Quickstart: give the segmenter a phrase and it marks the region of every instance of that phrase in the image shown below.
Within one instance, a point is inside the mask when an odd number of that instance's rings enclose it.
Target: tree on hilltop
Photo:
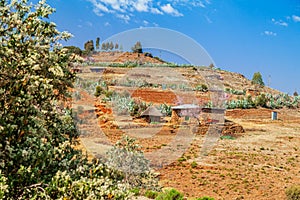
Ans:
[[[142,46],[140,41],[137,41],[139,42],[135,42],[137,43],[131,48],[134,53],[143,53]]]
[[[256,85],[264,86],[265,85],[263,81],[262,76],[260,72],[257,72],[253,74],[252,80],[252,84],[258,84]]]
[[[94,45],[94,44],[93,40],[91,40],[87,41],[84,45],[84,48],[87,54],[91,53],[95,50]]]
[[[98,36],[96,39],[96,49],[99,50],[100,46],[100,38]]]

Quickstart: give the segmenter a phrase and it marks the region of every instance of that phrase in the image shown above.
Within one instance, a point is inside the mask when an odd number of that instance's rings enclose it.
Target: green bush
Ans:
[[[94,96],[98,97],[103,93],[104,89],[100,86],[98,86],[100,85],[96,86],[96,90],[94,94]]]
[[[183,200],[183,194],[178,191],[174,189],[169,189],[171,190],[167,190],[159,194],[155,199],[158,200]]]
[[[197,162],[193,161],[191,164],[191,167],[194,168],[198,166]]]
[[[255,106],[260,107],[267,107],[267,99],[265,94],[260,94],[260,95],[256,97],[255,102]]]
[[[138,188],[133,188],[129,191],[132,193],[136,196],[140,194],[140,189]]]
[[[252,80],[252,84],[258,84],[256,85],[264,86],[265,85],[263,81],[262,76],[260,72],[257,72],[253,74]]]
[[[74,61],[66,49],[62,48],[59,42],[70,38],[70,34],[58,31],[55,24],[49,21],[49,15],[55,11],[42,0],[35,6],[26,0],[18,1],[0,0],[0,53],[1,57],[0,62],[1,69],[0,84],[0,199],[106,199],[110,198],[117,199],[124,199],[130,195],[130,187],[124,180],[124,174],[110,168],[96,160],[92,164],[82,152],[73,148],[79,133],[76,129],[71,109],[59,107],[67,103],[70,96],[69,88],[73,87],[75,76],[70,69]],[[86,86],[92,86],[89,82]]]
[[[8,192],[7,178],[3,175],[2,174],[0,169],[0,199],[4,199],[6,198],[6,194],[8,194],[9,190]]]
[[[159,108],[159,109],[163,115],[164,114],[165,116],[169,116],[169,118],[172,114],[172,110],[171,106],[170,106],[165,103],[163,104],[161,104]]]
[[[158,192],[156,191],[151,190],[147,190],[145,193],[145,195],[147,198],[154,199],[158,196]]]
[[[146,159],[139,145],[136,144],[136,140],[127,136],[123,136],[115,145],[111,150],[107,152],[107,165],[114,169],[121,171],[124,175],[125,182],[129,184],[133,187],[137,188],[154,189],[159,190],[158,183],[156,179],[153,175],[150,170],[149,160]]]
[[[287,200],[300,200],[300,185],[295,185],[293,186],[292,186],[286,189],[285,194],[286,192]]]
[[[196,92],[197,91],[207,92],[208,90],[208,86],[204,84],[199,84],[201,85],[197,85],[195,88]]]
[[[204,197],[198,198],[196,199],[199,200],[214,200],[214,198],[209,197],[205,196]]]

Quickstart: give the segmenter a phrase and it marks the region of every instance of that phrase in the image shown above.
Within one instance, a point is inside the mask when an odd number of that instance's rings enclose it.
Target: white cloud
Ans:
[[[277,36],[277,33],[270,31],[265,31],[264,30],[263,35],[270,36]]]
[[[150,9],[151,13],[156,14],[160,14],[161,15],[164,13],[157,8],[152,8]]]
[[[292,18],[295,22],[300,22],[300,16],[293,15]]]
[[[108,22],[106,22],[105,21],[104,26],[110,26],[112,25]]]
[[[165,13],[175,16],[183,16],[183,14],[179,12],[179,11],[172,7],[172,6],[169,2],[168,4],[161,6],[161,11],[162,9]]]
[[[210,1],[208,0],[168,0],[168,2],[172,3],[174,5],[178,5],[186,7],[199,7],[206,8],[206,6],[210,4]]]
[[[141,12],[147,12],[149,9],[149,4],[150,0],[139,0],[134,4],[133,5],[136,10],[136,11]]]
[[[119,18],[121,18],[128,22],[134,16],[136,12],[145,12],[150,13],[156,15],[169,15],[177,17],[179,16],[183,16],[183,13],[180,11],[184,8],[192,8],[197,7],[204,8],[211,3],[209,0],[166,0],[162,1],[146,0],[84,0],[90,2],[93,6],[93,11],[96,15],[101,16],[108,14],[112,14]]]
[[[155,23],[154,21],[153,24],[154,27],[159,27],[159,24]]]
[[[272,17],[272,22],[276,25],[284,26],[287,27],[288,25],[288,23],[282,20],[280,20],[278,21],[273,18]]]
[[[143,20],[143,23],[146,27],[149,23],[149,22],[145,20]]]
[[[93,10],[95,14],[99,16],[103,16],[103,13],[107,13],[111,12],[107,7],[100,2],[98,2],[95,0],[87,0],[92,3],[94,7]]]
[[[130,20],[131,19],[129,15],[123,14],[117,14],[116,16],[121,19],[125,21],[124,22],[128,23]]]

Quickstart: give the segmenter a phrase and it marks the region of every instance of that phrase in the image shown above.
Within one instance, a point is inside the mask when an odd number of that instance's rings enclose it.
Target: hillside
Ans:
[[[95,62],[109,62],[118,63],[133,62],[137,62],[142,64],[145,63],[150,63],[161,64],[164,62],[160,60],[146,55],[148,54],[142,53],[144,54],[139,53],[123,52],[118,52],[114,51],[112,52],[99,52],[92,55],[92,59],[93,58]]]
[[[285,199],[285,189],[299,182],[299,162],[300,151],[297,147],[300,143],[299,131],[300,125],[299,99],[282,94],[278,91],[268,87],[259,87],[240,74],[206,67],[195,67],[191,66],[179,67],[164,64],[156,65],[145,65],[146,62],[140,62],[138,54],[124,53],[131,62],[138,62],[139,67],[113,67],[105,62],[120,61],[117,54],[111,55],[106,53],[94,56],[95,60],[106,63],[95,63],[91,66],[98,66],[103,70],[98,73],[92,73],[88,65],[82,66],[83,72],[78,74],[80,78],[77,82],[73,105],[78,123],[78,128],[81,132],[81,143],[91,156],[103,158],[109,148],[125,134],[136,139],[152,166],[159,175],[160,183],[163,187],[173,187],[192,199],[201,196],[210,196],[217,200],[226,199],[261,199],[265,200],[274,199]],[[159,121],[149,121],[140,115],[144,109],[150,105],[165,111],[176,105],[193,103],[208,108],[202,109],[198,116],[186,117],[164,114]],[[253,101],[261,102],[264,95],[272,108],[262,108],[261,104],[241,109],[240,105]],[[236,105],[225,109],[220,109],[218,103],[225,103],[229,106]],[[271,115],[275,110],[278,114],[278,120],[272,120]],[[95,99],[95,89],[98,85],[100,95]],[[272,107],[274,103],[279,104],[279,108]],[[106,54],[107,58],[100,58]]]
[[[196,73],[193,67],[173,67],[172,70],[177,72],[181,74],[183,78],[194,85],[199,84],[207,84],[209,88],[210,78],[204,77],[205,75],[212,76],[216,76],[217,80],[221,85],[219,89],[228,90],[239,92],[240,91],[244,91],[248,94],[255,96],[259,95],[261,93],[268,93],[273,95],[277,95],[281,93],[280,91],[267,87],[268,86],[262,87],[251,83],[251,80],[247,79],[244,75],[237,73],[217,69],[213,69],[202,67],[197,67],[198,73]],[[93,61],[101,66],[101,63],[106,63],[105,67],[109,63],[137,63],[142,67],[146,64],[150,64],[156,65],[165,64],[167,63],[159,59],[150,57],[143,54],[127,52],[99,52],[91,56]],[[113,76],[121,77],[128,73],[133,69],[122,69],[113,67],[111,68],[108,67],[105,74],[108,77]],[[158,83],[160,82],[156,80],[162,80],[163,78],[157,78],[162,75],[166,75],[171,72],[167,70],[165,74],[157,75],[159,76],[154,75],[155,78],[152,77],[152,82]],[[145,72],[147,75],[149,80],[150,73],[161,73],[156,71],[154,72]],[[84,67],[84,71],[88,73],[89,71],[88,67]],[[141,77],[136,76],[130,78],[137,79],[141,79]],[[134,69],[135,72],[138,69]],[[110,72],[112,73],[110,76]]]

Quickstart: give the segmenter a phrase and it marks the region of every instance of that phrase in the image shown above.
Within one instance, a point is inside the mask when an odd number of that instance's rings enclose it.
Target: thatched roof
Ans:
[[[141,116],[155,116],[160,117],[164,115],[159,111],[159,110],[152,106],[148,107],[142,114],[141,112]]]

